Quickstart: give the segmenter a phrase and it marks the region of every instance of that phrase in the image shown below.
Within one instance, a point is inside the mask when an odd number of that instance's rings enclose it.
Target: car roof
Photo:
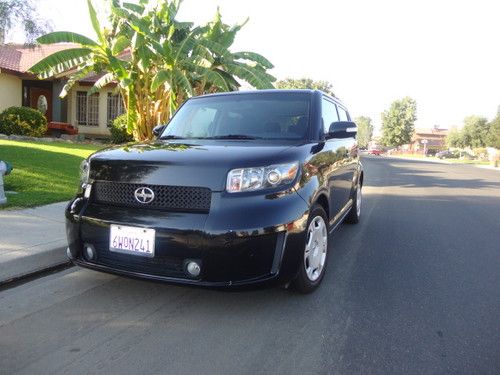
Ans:
[[[345,105],[337,98],[327,94],[321,90],[311,89],[266,89],[262,90],[245,90],[239,91],[223,92],[208,94],[203,95],[190,98],[191,100],[194,99],[210,97],[225,96],[254,94],[254,95],[274,93],[288,94],[299,93],[313,95],[316,93],[325,96],[339,104],[345,107]]]

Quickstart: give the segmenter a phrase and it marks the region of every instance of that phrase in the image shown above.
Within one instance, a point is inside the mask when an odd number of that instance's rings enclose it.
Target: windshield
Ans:
[[[309,108],[310,98],[308,94],[300,93],[294,94],[271,93],[270,94],[247,94],[205,97],[190,100],[183,105],[170,122],[160,138],[232,139],[302,139],[306,137],[309,120]]]

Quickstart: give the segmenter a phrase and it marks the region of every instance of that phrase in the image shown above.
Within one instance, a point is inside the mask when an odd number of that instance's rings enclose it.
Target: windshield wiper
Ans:
[[[245,139],[250,140],[257,139],[261,139],[262,137],[251,136],[247,135],[239,134],[230,134],[226,135],[223,135],[207,137],[204,139]]]
[[[167,135],[159,137],[160,140],[167,139],[185,139],[185,138],[180,136],[174,135]]]

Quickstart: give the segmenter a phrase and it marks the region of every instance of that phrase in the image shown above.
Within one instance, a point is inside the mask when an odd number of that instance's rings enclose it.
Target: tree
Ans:
[[[489,125],[487,119],[476,115],[472,115],[465,118],[463,127],[461,133],[462,142],[464,147],[476,148],[485,147],[489,133]]]
[[[387,146],[398,146],[411,143],[414,132],[414,124],[417,118],[416,113],[416,101],[409,97],[402,98],[404,99],[394,101],[389,109],[382,113],[382,142]]]
[[[51,30],[50,24],[47,21],[40,19],[33,0],[25,0],[21,1],[17,0],[0,0],[0,45],[5,43],[6,36],[9,31],[16,26],[19,25],[23,27],[27,44],[34,44],[37,37]]]
[[[222,22],[219,8],[217,8],[215,19],[207,24],[206,31],[203,36],[208,44],[201,43],[201,48],[192,51],[203,60],[207,61],[211,64],[208,70],[210,74],[217,73],[224,81],[220,81],[223,91],[234,91],[239,89],[240,83],[234,77],[238,77],[246,81],[256,88],[272,88],[272,83],[276,79],[265,71],[274,67],[265,57],[253,52],[231,52],[230,48],[234,42],[237,33],[246,23],[248,19],[243,23],[230,26]],[[220,87],[216,86],[206,74],[207,70],[203,71],[200,76],[191,77],[191,82],[195,90],[195,95],[200,95],[213,92],[220,91]]]
[[[257,89],[272,88],[273,77],[266,72],[273,65],[262,56],[253,52],[231,52],[230,48],[242,24],[231,27],[222,23],[218,10],[214,21],[204,26],[195,26],[191,23],[177,21],[176,17],[181,4],[181,0],[159,0],[151,7],[148,0],[141,0],[137,3],[121,3],[117,0],[108,1],[109,17],[107,25],[101,25],[91,1],[88,0],[89,15],[97,38],[96,42],[80,34],[68,32],[54,32],[41,37],[37,40],[43,44],[62,42],[78,43],[78,47],[53,53],[29,69],[41,78],[48,78],[74,69],[60,95],[65,96],[70,88],[79,80],[91,72],[106,73],[94,85],[90,93],[95,92],[111,82],[116,82],[126,107],[128,129],[137,141],[152,139],[152,129],[155,125],[167,122],[178,106],[190,96],[211,92],[236,90],[239,86],[236,77],[249,83]]]
[[[481,148],[492,145],[498,144],[498,138],[500,138],[500,116],[497,115],[497,117],[489,123],[486,118],[475,115],[464,118],[464,125],[461,130],[453,129],[448,135],[446,141],[449,147],[463,148],[467,147],[472,148]]]
[[[492,147],[496,147],[494,148],[500,149],[500,115],[497,115],[494,120],[491,121],[489,125],[490,129],[489,130],[489,134],[486,141],[486,145]]]
[[[280,89],[315,89],[320,90],[334,97],[336,96],[332,90],[333,88],[332,84],[327,81],[319,80],[321,81],[313,81],[312,79],[308,78],[292,79],[294,78],[286,78],[283,80],[281,80],[276,83],[276,87]]]
[[[461,132],[458,129],[454,128],[449,131],[449,132],[446,138],[446,143],[449,148],[462,148],[464,147],[463,140]]]
[[[372,139],[373,133],[374,128],[371,122],[371,118],[362,116],[355,119],[358,128],[357,133],[357,138],[358,146],[362,148],[367,148],[369,143]]]

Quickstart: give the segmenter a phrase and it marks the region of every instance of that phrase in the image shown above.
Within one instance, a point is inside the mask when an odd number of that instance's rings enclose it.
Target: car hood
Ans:
[[[90,158],[90,179],[99,180],[157,185],[190,186],[207,187],[214,191],[221,191],[225,189],[227,174],[231,169],[246,167],[255,167],[287,162],[298,161],[295,151],[297,144],[269,142],[241,141],[202,140],[190,142],[171,141],[129,145],[109,148],[93,154]]]

